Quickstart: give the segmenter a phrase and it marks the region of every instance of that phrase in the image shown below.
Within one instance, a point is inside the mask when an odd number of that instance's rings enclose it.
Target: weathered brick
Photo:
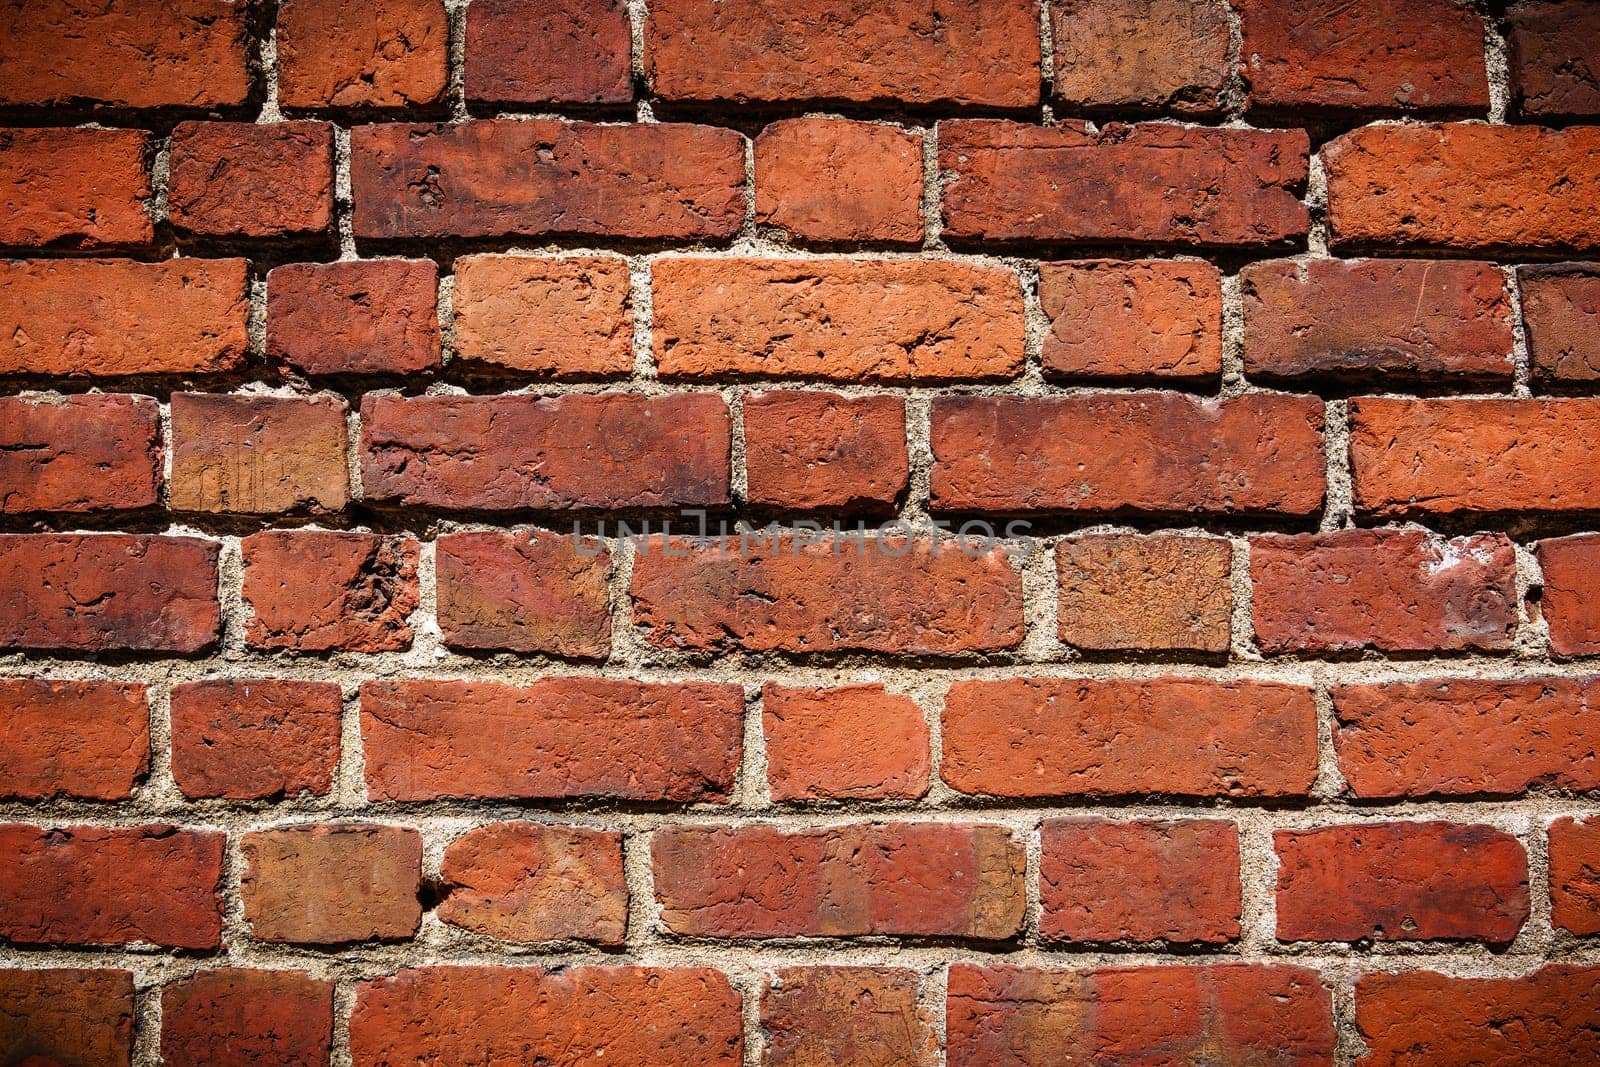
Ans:
[[[1024,637],[1022,583],[1003,547],[974,552],[955,540],[880,536],[841,540],[762,531],[746,538],[737,535],[696,541],[655,537],[640,546],[634,564],[632,587],[635,624],[649,629],[645,639],[663,648],[803,652],[861,650],[894,654],[945,654],[1014,648]]]
[[[152,193],[146,163],[151,152],[150,135],[142,130],[63,128],[0,128],[0,245],[77,250],[150,247],[154,239],[153,223],[146,205]]]
[[[0,535],[0,648],[57,649],[99,652],[128,650],[194,653],[211,645],[218,636],[220,621],[218,594],[218,543],[194,537],[107,534],[73,535]]]
[[[935,397],[932,408],[932,506],[938,510],[1047,511],[1099,513],[1312,515],[1322,506],[1325,484],[1321,402],[1314,397],[1248,394],[1224,400],[1203,400],[1174,392],[1038,398],[965,396]]]
[[[1515,937],[1529,915],[1527,856],[1521,844],[1509,833],[1484,826],[1442,822],[1391,822],[1276,831],[1273,836],[1277,860],[1276,906],[1277,936],[1281,941],[1331,941],[1464,939],[1506,944]]]
[[[619,104],[632,100],[630,17],[622,0],[478,0],[466,9],[463,88],[469,101],[498,104]]]
[[[137,108],[172,106],[199,108],[231,107],[245,103],[250,91],[246,49],[250,4],[244,0],[170,0],[156,5],[129,0],[84,3],[79,0],[15,0],[0,9],[0,105],[100,105]]]
[[[223,857],[226,835],[219,831],[184,830],[166,824],[122,827],[66,826],[51,829],[25,824],[0,824],[0,939],[27,945],[80,945],[144,943],[168,948],[214,950],[221,946]]]
[[[901,128],[872,122],[822,118],[799,118],[779,121],[765,127],[754,141],[755,215],[757,222],[776,227],[801,241],[914,243],[923,240],[922,189],[922,142],[920,134]]]
[[[1594,679],[1550,678],[1507,681],[1464,678],[1335,687],[1332,694],[1335,717],[1334,743],[1341,771],[1354,797],[1377,798],[1483,794],[1514,795],[1536,786],[1575,790],[1600,789],[1600,695]]]
[[[1220,379],[1222,313],[1219,270],[1208,262],[1175,260],[1084,260],[1040,265],[1039,300],[1051,323],[1040,353],[1045,372],[1054,377],[1104,379],[1156,378],[1213,384]]]
[[[747,497],[753,504],[809,510],[831,508],[882,510],[891,508],[907,488],[909,474],[904,399],[890,396],[850,397],[824,392],[776,391],[747,394],[743,406]]]
[[[398,107],[430,104],[439,99],[447,86],[448,24],[443,0],[282,0],[276,15],[279,103],[288,107]]]
[[[33,801],[61,796],[95,800],[126,800],[149,769],[149,712],[145,685],[132,682],[106,682],[0,678],[0,798]]]
[[[1589,0],[1522,0],[1507,9],[1505,35],[1508,51],[1508,70],[1514,106],[1521,115],[1553,121],[1569,120],[1590,121],[1600,113],[1600,6]]]
[[[409,648],[414,634],[407,620],[420,601],[416,573],[420,546],[409,537],[322,531],[264,531],[245,538],[241,545],[244,568],[242,594],[253,613],[246,626],[246,641],[254,647],[320,651],[337,650],[363,652],[391,651]]]
[[[1309,688],[1266,682],[1218,682],[1173,678],[1144,680],[1024,679],[956,682],[949,687],[943,714],[941,777],[958,792],[1016,798],[1161,794],[1188,796],[1285,797],[1306,795],[1317,773],[1316,710]]]
[[[308,375],[416,374],[440,366],[441,342],[437,313],[437,266],[430,260],[377,260],[293,264],[277,267],[268,274],[266,353],[270,360]]]
[[[159,404],[150,397],[96,394],[67,396],[43,395],[0,398],[0,512],[13,515],[34,512],[77,512],[148,508],[158,503],[162,458]]]
[[[1522,267],[1517,270],[1522,312],[1533,379],[1545,385],[1587,388],[1600,379],[1600,266],[1589,264],[1566,264],[1549,266]]]
[[[593,1063],[648,1064],[654,1067],[738,1067],[742,1062],[740,998],[722,973],[710,968],[655,968],[616,966],[579,966],[549,972],[533,967],[443,966],[411,969],[359,983],[349,1030],[353,1067],[380,1067],[403,1063]]]
[[[98,1067],[129,1067],[133,1055],[134,997],[132,974],[122,970],[25,968],[0,970],[0,1061],[20,1067],[45,1067],[56,1064],[83,1064]]]
[[[941,260],[801,259],[748,259],[673,257],[653,262],[654,355],[663,376],[704,377],[743,375],[817,377],[850,381],[933,381],[1012,377],[1023,368],[1025,322],[1020,278],[1008,268]]]
[[[968,823],[879,823],[792,832],[756,824],[738,827],[668,827],[651,835],[651,853],[655,888],[665,929],[680,935],[748,938],[885,935],[1002,940],[1018,934],[1024,913],[1025,852],[1005,826]]]
[[[1271,1064],[1275,1067],[1332,1067],[1336,1060],[1331,995],[1316,972],[1301,967],[1235,964],[1212,966],[1157,966],[1087,971],[1039,970],[958,963],[950,967],[947,1000],[947,1061],[951,1067],[1038,1067],[1045,1064]]]
[[[1543,574],[1543,587],[1540,609],[1548,627],[1551,651],[1560,656],[1586,655],[1600,652],[1600,599],[1593,595],[1600,577],[1600,535],[1588,534],[1539,541],[1535,547],[1535,554]]]
[[[170,701],[172,774],[178,788],[188,798],[273,799],[304,794],[319,796],[330,792],[340,747],[341,692],[338,683],[263,679],[218,679],[173,685]]]
[[[997,120],[958,120],[939,123],[939,168],[954,173],[943,186],[943,236],[954,241],[1073,242],[1251,248],[1284,245],[1305,237],[1309,214],[1299,198],[1307,178],[1309,143],[1305,132],[1146,124],[1109,124],[1091,134],[1080,120],[1047,127]]]
[[[406,397],[367,395],[361,407],[362,482],[368,502],[474,510],[691,507],[721,506],[730,500],[731,428],[727,406],[720,396],[708,393],[656,396],[618,393],[487,397],[445,396]]]
[[[740,687],[705,683],[657,684],[575,677],[542,679],[525,688],[488,682],[420,681],[366,682],[361,689],[361,712],[368,794],[373,801],[423,801],[450,797],[511,799],[600,797],[656,801],[727,801],[741,756],[744,706]]]
[[[1600,399],[1430,399],[1362,398],[1349,402],[1350,456],[1355,504],[1359,512],[1380,517],[1506,513],[1554,514],[1600,510],[1600,468],[1592,460],[1600,417]]]
[[[867,6],[853,0],[818,0],[802,5],[774,5],[758,0],[731,0],[709,5],[692,0],[656,0],[650,7],[645,33],[647,71],[656,95],[669,100],[756,102],[814,100],[1021,107],[1038,103],[1040,50],[1036,6],[1023,0],[957,0],[934,9],[918,0],[879,0]]]
[[[295,511],[336,512],[345,508],[350,487],[346,451],[346,406],[342,398],[332,395],[294,397],[177,393],[171,399],[172,464],[168,501],[173,510],[218,513],[271,514]]]
[[[240,845],[246,864],[241,885],[244,917],[257,941],[332,944],[409,938],[415,934],[421,918],[421,836],[415,829],[392,826],[337,824],[284,827],[245,833]]]
[[[926,792],[930,771],[929,729],[919,705],[910,697],[886,692],[880,683],[826,688],[801,688],[768,683],[763,690],[763,717],[769,790],[773,801],[832,799],[917,799]]]
[[[1338,382],[1385,381],[1418,382],[1430,385],[1486,382],[1506,386],[1514,373],[1511,310],[1502,272],[1491,263],[1463,261],[1367,259],[1350,261],[1316,258],[1251,264],[1241,272],[1245,322],[1244,369],[1253,380],[1276,381],[1319,377]]]
[[[1054,49],[1054,97],[1073,110],[1165,110],[1185,114],[1212,114],[1221,109],[1220,96],[1227,83],[1230,40],[1228,10],[1222,0],[1050,0],[1050,20]]]
[[[1232,551],[1230,543],[1222,538],[1164,535],[1109,535],[1078,536],[1062,540],[1055,549],[1058,580],[1058,635],[1062,641],[1077,648],[1096,651],[1131,650],[1165,650],[1220,654],[1230,648],[1232,601],[1230,582]]]
[[[171,135],[168,186],[168,214],[173,226],[181,232],[202,237],[253,238],[292,237],[326,233],[332,223],[334,162],[332,126],[323,122],[293,121],[264,124],[244,122],[187,122],[179,124]]]
[[[1549,875],[1551,902],[1551,920],[1554,925],[1576,935],[1600,935],[1600,819],[1590,815],[1586,820],[1568,817],[1555,820],[1549,827]]]
[[[628,890],[623,873],[622,836],[619,832],[521,822],[500,822],[474,829],[450,842],[445,851],[440,871],[445,893],[436,910],[440,921],[497,939],[529,943],[570,940],[620,946],[627,928]]]
[[[590,538],[578,543],[573,536],[547,531],[529,533],[469,532],[442,536],[436,540],[437,616],[445,644],[454,648],[546,653],[577,658],[605,659],[611,651],[611,631],[608,583],[611,555],[602,542]]]
[[[453,304],[455,319],[454,356],[475,367],[559,376],[616,376],[630,373],[633,363],[633,322],[628,265],[617,256],[550,256],[470,255],[455,261]]]
[[[10,339],[0,350],[0,373],[92,377],[156,374],[211,373],[235,369],[248,353],[247,321],[248,305],[247,263],[241,259],[207,260],[183,258],[147,263],[119,260],[38,260],[0,261],[0,336]]]
[[[1350,529],[1317,534],[1260,536],[1251,539],[1250,558],[1255,633],[1258,646],[1267,653],[1377,649],[1392,652],[1510,649],[1518,613],[1516,546],[1502,534],[1484,534],[1446,539],[1421,531]]]
[[[778,968],[765,978],[761,991],[760,1018],[765,1040],[762,1067],[812,1067],[823,1064],[850,1064],[856,1067],[932,1067],[940,1062],[934,1021],[928,1011],[918,1005],[919,972],[903,968],[817,966]]]
[[[260,1064],[292,1063],[304,1067],[325,1067],[329,1063],[333,1026],[333,983],[298,971],[220,968],[201,971],[162,989],[161,1058],[165,1067],[253,1067]]]
[[[1592,205],[1600,200],[1600,128],[1541,129],[1533,126],[1462,124],[1367,126],[1326,144],[1322,153],[1327,176],[1330,238],[1335,247],[1430,247],[1477,251],[1502,249],[1547,252],[1600,250],[1600,230],[1593,226]]]
[[[350,137],[355,236],[362,238],[394,238],[594,235],[638,239],[726,239],[736,234],[744,215],[743,137],[732,130],[686,123],[607,125],[555,120],[490,120],[447,125],[386,124],[355,127]]]

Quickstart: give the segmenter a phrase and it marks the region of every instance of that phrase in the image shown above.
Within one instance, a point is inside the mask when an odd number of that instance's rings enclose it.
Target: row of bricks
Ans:
[[[1022,108],[1039,105],[1047,77],[1050,100],[1069,109],[1168,110],[1191,114],[1220,113],[1233,76],[1242,76],[1255,109],[1374,112],[1486,112],[1492,103],[1484,41],[1490,28],[1476,7],[1451,0],[1093,0],[1048,0],[1051,59],[1044,53],[1039,0],[954,0],[933,13],[913,0],[882,0],[867,7],[845,0],[776,6],[757,0],[652,0],[642,19],[642,54],[635,57],[628,11],[618,0],[472,0],[462,22],[462,93],[467,101],[499,105],[624,105],[635,99],[634,60],[661,101],[909,103]],[[91,7],[53,0],[8,8],[0,28],[0,105],[99,104],[117,107],[239,107],[252,98],[250,5],[241,0]],[[444,0],[285,0],[275,9],[276,101],[289,109],[425,107],[445,100],[449,82],[451,31]],[[1505,14],[1510,87],[1521,114],[1558,118],[1600,114],[1600,89],[1585,72],[1599,65],[1600,8],[1587,0],[1521,0]],[[1236,67],[1232,60],[1230,14],[1237,14],[1243,38]]]
[[[672,257],[649,262],[651,355],[658,375],[681,379],[758,376],[917,383],[1012,380],[1025,370],[1028,326],[1023,277],[1010,267],[950,260]],[[1600,265],[1526,266],[1516,269],[1516,300],[1504,269],[1482,261],[1312,258],[1257,262],[1240,271],[1243,371],[1252,381],[1505,389],[1515,380],[1515,322],[1523,324],[1532,382],[1554,389],[1582,388],[1600,381]],[[443,364],[441,318],[451,325],[450,363],[476,374],[619,378],[634,371],[635,318],[629,262],[617,255],[528,256],[484,254],[455,259],[448,312],[440,308],[438,269],[431,260],[360,260],[278,266],[266,274],[264,357],[281,372],[320,377],[438,374]],[[242,260],[177,260],[159,262],[26,260],[0,264],[0,325],[15,341],[0,358],[0,374],[90,377],[237,371],[250,359],[248,265]],[[1041,263],[1036,292],[1047,325],[1038,358],[1048,379],[1217,386],[1223,374],[1223,276],[1216,266],[1196,260],[1082,260]]]
[[[790,966],[762,972],[750,1034],[744,1034],[743,996],[722,972],[703,967],[581,966],[548,971],[537,967],[427,966],[358,981],[349,1007],[336,1007],[335,982],[295,970],[205,969],[160,987],[160,1054],[167,1067],[249,1067],[268,1062],[323,1067],[334,1061],[372,1067],[403,1063],[614,1063],[686,1067],[809,1067],[816,1064],[891,1064],[907,1067],[1057,1067],[1068,1064],[1276,1064],[1323,1067],[1352,1062],[1338,1057],[1333,993],[1318,971],[1287,964],[1163,965],[1077,970],[954,962],[937,976],[895,966]],[[1579,1065],[1600,1060],[1600,968],[1552,964],[1522,977],[1461,978],[1424,970],[1364,973],[1355,979],[1352,1014],[1364,1046],[1357,1067],[1425,1067],[1473,1063]],[[39,1062],[128,1067],[134,1038],[136,1001],[132,973],[113,969],[0,970],[0,990],[9,1008],[0,1018],[0,1049]],[[336,1012],[346,1036],[333,1052]]]
[[[452,680],[369,681],[360,686],[359,718],[366,798],[375,802],[602,799],[651,803],[728,803],[745,759],[746,694],[739,685],[711,682],[648,683],[585,677],[547,677],[528,685]],[[1313,689],[1284,683],[1158,677],[1150,679],[1023,678],[951,682],[939,710],[942,782],[966,796],[1026,800],[1154,795],[1249,800],[1307,798],[1318,785],[1319,721]],[[1536,677],[1510,680],[1446,679],[1333,686],[1331,748],[1347,796],[1363,800],[1430,797],[1515,796],[1535,789],[1600,790],[1600,732],[1595,678]],[[337,682],[225,679],[176,685],[170,697],[171,774],[188,798],[268,799],[330,793],[340,755],[341,690]],[[759,713],[766,769],[744,767],[744,784],[779,801],[918,799],[930,790],[930,728],[919,702],[874,683],[823,689],[767,684]],[[108,801],[131,797],[150,768],[147,690],[140,683],[13,679],[0,681],[0,797],[30,801],[62,796]]]
[[[745,136],[731,129],[683,123],[600,124],[549,119],[496,119],[441,125],[395,123],[358,126],[349,133],[354,237],[382,241],[452,238],[565,237],[693,241],[732,239],[746,216]],[[1080,120],[1045,126],[1000,120],[940,121],[936,130],[943,237],[952,243],[1139,244],[1252,249],[1303,245],[1311,224],[1304,201],[1311,146],[1305,131],[1143,123],[1092,128]],[[1446,124],[1364,126],[1322,146],[1330,241],[1339,248],[1517,249],[1536,254],[1594,251],[1600,243],[1588,209],[1600,195],[1600,126],[1547,127]],[[334,129],[324,122],[184,123],[171,138],[166,212],[180,233],[231,238],[327,234],[333,219]],[[849,121],[804,120],[774,126],[757,140],[756,204],[761,219],[814,239],[916,241],[921,236],[922,157],[918,134]],[[126,130],[27,128],[3,131],[0,171],[15,209],[0,231],[0,243],[39,246],[147,245],[153,240],[145,133]]]

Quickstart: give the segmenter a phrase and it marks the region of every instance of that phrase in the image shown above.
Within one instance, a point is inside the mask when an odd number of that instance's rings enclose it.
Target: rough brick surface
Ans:
[[[161,1061],[170,1067],[247,1067],[267,1063],[292,1063],[309,1067],[324,1067],[329,1063],[333,1026],[333,984],[298,971],[219,968],[202,971],[165,987],[162,993]]]
[[[1592,594],[1600,574],[1600,535],[1591,534],[1544,540],[1537,544],[1535,554],[1543,575],[1544,585],[1540,606],[1548,627],[1552,652],[1562,656],[1585,655],[1600,652],[1600,604]]]
[[[333,218],[333,127],[323,122],[296,121],[273,124],[202,122],[181,123],[171,134],[168,174],[168,216],[176,228],[195,236],[253,238],[290,237],[326,232]]]
[[[900,397],[880,396],[849,397],[823,392],[777,391],[746,394],[743,409],[747,497],[754,504],[797,509],[857,508],[875,510],[891,508],[907,487],[909,470],[905,425],[905,403]]]
[[[268,276],[266,347],[268,358],[304,374],[316,376],[410,374],[434,368],[440,363],[441,341],[436,309],[438,275],[436,265],[426,260],[381,260],[348,262],[291,264],[273,269]]]
[[[1142,110],[1166,109],[1182,114],[1209,114],[1220,110],[1220,96],[1227,83],[1230,36],[1227,6],[1220,0],[1049,0],[1053,44],[1055,97],[1069,109]]]
[[[923,237],[922,190],[922,138],[913,131],[870,122],[812,118],[779,120],[763,129],[754,142],[756,219],[802,241],[917,243]]]
[[[336,512],[345,508],[349,490],[344,401],[327,395],[291,398],[180,393],[171,398],[171,429],[173,445],[169,506],[176,511],[257,514],[270,514],[293,511]]]
[[[488,370],[525,372],[556,376],[617,376],[632,369],[633,320],[630,305],[629,269],[624,259],[611,256],[530,257],[526,256],[472,255],[456,260],[454,277],[455,357]]]
[[[329,793],[340,749],[341,692],[337,683],[262,679],[222,679],[174,685],[170,697],[172,773],[180,792],[192,798],[265,799]]]
[[[763,984],[759,1015],[766,1038],[763,1067],[808,1067],[815,1064],[847,1063],[861,1067],[932,1067],[939,1062],[933,1022],[929,1012],[918,1004],[918,972],[899,968],[849,967],[784,967],[773,972]]]
[[[134,1019],[134,995],[132,975],[124,970],[73,968],[0,969],[0,1059],[17,1065],[93,1064],[97,1067],[127,1067],[131,1063]]]
[[[1216,381],[1221,371],[1222,310],[1219,272],[1212,264],[1196,261],[1135,261],[1087,260],[1040,265],[1039,297],[1043,311],[1050,319],[1050,331],[1042,343],[1041,359],[1047,374],[1064,378],[1115,379],[1159,378],[1200,383]]]
[[[454,648],[546,653],[584,659],[605,659],[611,648],[608,581],[611,554],[600,541],[544,532],[528,535],[472,532],[447,535],[436,540],[437,614],[445,643]]]
[[[151,193],[146,161],[152,152],[150,136],[142,130],[6,128],[0,130],[0,245],[81,250],[146,247],[154,241],[153,224],[146,205]]]
[[[245,918],[258,941],[327,944],[408,938],[415,933],[420,920],[421,838],[416,830],[402,827],[340,824],[284,828],[247,832],[239,844],[246,864],[241,887]]]
[[[280,103],[291,108],[381,108],[430,104],[442,95],[447,81],[448,23],[443,0],[282,0],[276,19]]]
[[[1057,606],[1058,635],[1063,642],[1083,650],[1105,651],[1142,649],[1220,653],[1230,648],[1232,593],[1229,585],[1233,549],[1221,538],[1159,535],[1082,535],[1060,541],[1055,552],[1059,584]]]
[[[763,721],[770,795],[774,801],[833,799],[916,799],[926,792],[930,771],[929,729],[920,707],[913,698],[890,693],[877,684],[829,688],[794,688],[771,683],[763,688]]]
[[[1589,0],[1522,0],[1509,8],[1506,30],[1510,82],[1516,109],[1524,116],[1542,121],[1572,120],[1590,122],[1600,114],[1600,6]]]
[[[1532,375],[1541,383],[1585,388],[1600,379],[1600,268],[1590,265],[1573,264],[1544,267],[1521,267],[1517,272]]]
[[[621,835],[616,832],[505,821],[473,830],[448,844],[439,872],[445,891],[436,914],[445,923],[502,940],[519,942],[584,941],[607,945],[621,945],[627,928],[628,890],[624,878]]]
[[[11,515],[38,512],[88,512],[145,508],[157,504],[161,479],[162,451],[159,404],[149,396],[108,395],[0,397],[0,512]]]
[[[631,39],[628,12],[622,0],[483,0],[466,8],[464,86],[468,100],[508,104],[620,104],[633,98],[630,64]]]
[[[1549,827],[1549,871],[1552,924],[1577,935],[1600,934],[1600,819],[1566,817],[1554,821]]]
[[[33,801],[59,796],[97,800],[127,799],[149,767],[149,712],[145,685],[128,682],[83,682],[48,679],[0,679],[0,797]]]
[[[317,651],[340,650],[364,652],[390,651],[410,647],[413,631],[407,620],[420,601],[416,573],[419,555],[418,543],[406,537],[315,531],[267,531],[247,537],[241,545],[244,567],[242,594],[252,611],[245,637],[253,647]]]

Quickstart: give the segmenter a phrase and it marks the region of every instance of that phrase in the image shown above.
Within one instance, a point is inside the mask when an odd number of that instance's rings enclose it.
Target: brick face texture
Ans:
[[[0,0],[0,1064],[657,1067],[1592,1067],[1600,1043],[1600,2],[1553,0]]]

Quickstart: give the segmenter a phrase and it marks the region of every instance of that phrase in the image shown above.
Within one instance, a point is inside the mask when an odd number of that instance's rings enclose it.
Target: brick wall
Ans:
[[[105,0],[10,0],[0,18],[0,1062],[85,1064],[1184,1065],[1600,1065],[1600,265],[1600,191],[1600,3],[1578,0],[968,0]],[[894,525],[881,538],[814,532],[835,522]]]

